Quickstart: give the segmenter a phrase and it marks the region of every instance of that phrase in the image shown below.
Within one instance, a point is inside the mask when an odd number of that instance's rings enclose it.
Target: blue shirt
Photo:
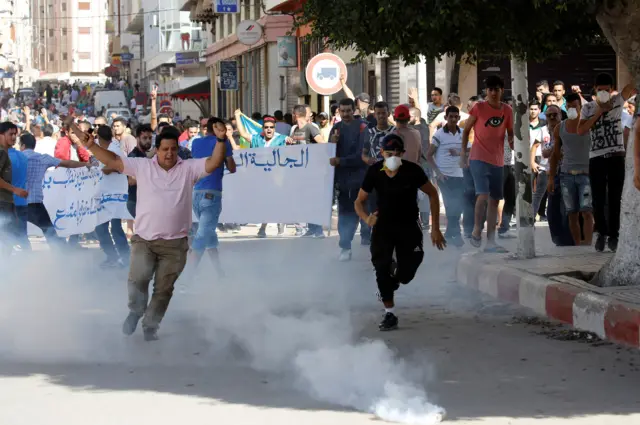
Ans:
[[[56,167],[60,164],[61,160],[50,156],[51,155],[37,153],[32,150],[28,149],[23,152],[28,161],[26,190],[29,192],[27,200],[28,203],[43,203],[43,179],[48,168],[52,167]]]
[[[222,191],[222,182],[224,171],[224,162],[223,165],[217,168],[209,175],[199,180],[194,186],[194,190],[211,190]],[[217,142],[217,136],[204,136],[193,141],[192,150],[192,154],[193,158],[206,158],[212,155],[212,154]],[[225,140],[226,151],[225,154],[225,158],[233,156],[233,152],[231,144],[229,140]]]
[[[264,136],[260,135],[261,134],[252,135],[250,148],[255,148],[266,147],[266,142]],[[286,144],[286,136],[276,133],[272,139],[268,147],[272,147],[285,146]]]
[[[12,171],[12,185],[17,188],[26,189],[27,175],[27,167],[28,161],[26,156],[21,152],[11,147],[8,152],[11,161]],[[27,206],[27,198],[18,197],[18,196],[14,194],[14,202],[15,206]]]

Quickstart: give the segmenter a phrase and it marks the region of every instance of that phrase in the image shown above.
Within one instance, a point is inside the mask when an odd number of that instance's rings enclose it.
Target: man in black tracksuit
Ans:
[[[432,215],[432,226],[431,237],[433,245],[441,250],[447,245],[439,228],[439,200],[437,191],[419,165],[401,159],[404,152],[404,142],[398,134],[389,134],[382,141],[382,153],[384,160],[371,165],[366,174],[355,204],[355,209],[359,216],[373,228],[371,240],[371,257],[376,273],[379,296],[385,307],[385,315],[378,328],[383,331],[396,329],[399,323],[394,310],[394,293],[399,287],[399,283],[406,284],[413,279],[423,259],[423,235],[419,220],[419,210],[417,198],[418,189],[429,196]],[[374,189],[377,194],[377,210],[371,214],[366,211],[368,196]],[[392,258],[395,250],[396,261]]]

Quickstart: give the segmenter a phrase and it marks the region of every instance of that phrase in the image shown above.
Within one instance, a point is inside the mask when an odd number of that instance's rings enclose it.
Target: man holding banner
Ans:
[[[111,169],[136,178],[137,184],[137,198],[135,226],[136,233],[131,240],[132,244],[128,285],[130,312],[123,325],[123,332],[127,335],[133,334],[141,317],[145,341],[158,340],[157,331],[171,299],[175,283],[185,266],[189,249],[188,236],[192,221],[192,194],[195,183],[201,178],[211,173],[222,165],[225,153],[225,142],[218,140],[210,157],[196,159],[182,160],[178,155],[179,148],[178,137],[174,131],[165,131],[158,135],[155,144],[157,153],[152,159],[120,157],[94,143],[93,137],[72,124],[72,129],[83,145],[93,153],[97,159]],[[153,294],[149,303],[149,283],[154,278]]]
[[[250,142],[250,148],[272,147],[285,146],[291,139],[287,136],[276,133],[276,118],[268,115],[263,117],[263,126],[245,116],[239,108],[235,112],[235,116],[237,124],[237,128],[240,136]],[[257,236],[261,238],[266,238],[266,229],[267,223],[262,223]],[[284,233],[284,225],[278,224],[278,235]]]

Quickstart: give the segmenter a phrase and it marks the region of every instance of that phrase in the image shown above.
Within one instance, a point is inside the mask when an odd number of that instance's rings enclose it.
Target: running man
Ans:
[[[388,134],[382,142],[382,153],[384,160],[377,162],[369,167],[355,202],[355,209],[359,217],[372,227],[371,248],[371,259],[375,269],[380,299],[385,306],[385,315],[378,328],[382,331],[397,329],[398,321],[394,309],[394,293],[399,287],[399,283],[408,284],[414,277],[423,259],[423,235],[419,220],[419,210],[417,200],[418,189],[429,196],[432,215],[432,225],[431,237],[433,245],[442,250],[447,244],[439,228],[439,201],[437,189],[432,185],[421,166],[401,158],[405,152],[403,139],[398,134]],[[366,209],[369,194],[375,190],[377,195],[377,210],[369,213]],[[396,261],[392,258],[395,250]]]

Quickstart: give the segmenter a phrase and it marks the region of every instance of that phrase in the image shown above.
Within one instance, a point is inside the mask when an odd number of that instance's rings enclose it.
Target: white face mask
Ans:
[[[393,171],[397,170],[400,166],[402,162],[401,158],[396,156],[393,156],[385,158],[384,163],[385,166],[388,170]]]
[[[597,98],[600,103],[605,103],[609,101],[611,96],[609,92],[605,91],[598,91],[597,94]]]
[[[578,118],[578,113],[576,108],[569,108],[567,111],[567,116],[569,120],[573,120]]]

